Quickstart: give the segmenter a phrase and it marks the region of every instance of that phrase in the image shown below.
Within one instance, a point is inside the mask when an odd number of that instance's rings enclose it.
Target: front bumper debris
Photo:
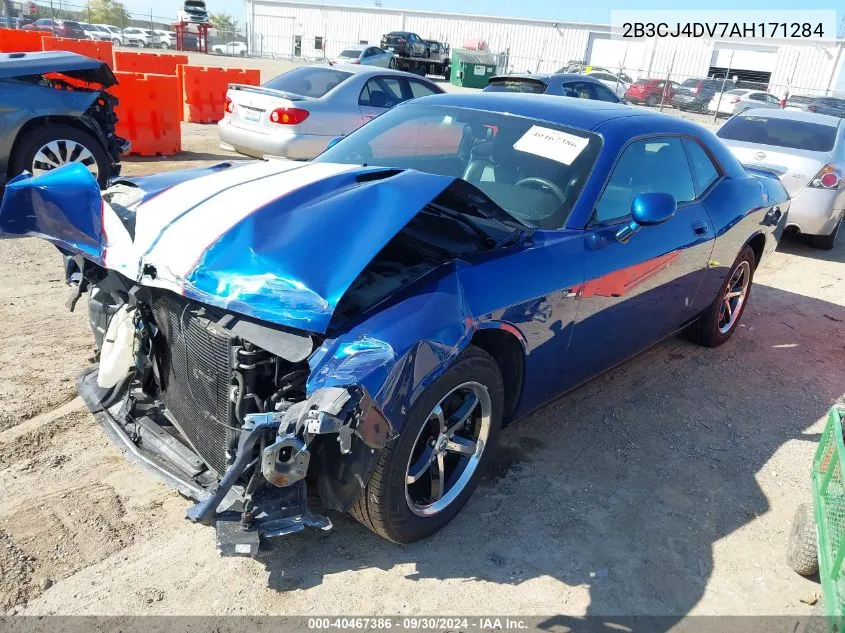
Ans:
[[[377,448],[383,448],[391,434],[389,426],[366,393],[356,389],[328,388],[318,390],[309,398],[281,412],[248,414],[239,435],[236,456],[220,480],[190,447],[176,438],[163,405],[144,397],[142,393],[126,385],[111,391],[97,387],[97,365],[82,373],[77,382],[78,391],[96,419],[127,459],[197,503],[187,510],[188,520],[216,526],[218,551],[224,555],[253,556],[257,554],[261,537],[270,538],[286,535],[311,527],[323,530],[332,529],[331,520],[309,509],[306,477],[311,461],[310,442],[319,435],[335,435],[338,454],[356,461],[359,453],[374,455]]]

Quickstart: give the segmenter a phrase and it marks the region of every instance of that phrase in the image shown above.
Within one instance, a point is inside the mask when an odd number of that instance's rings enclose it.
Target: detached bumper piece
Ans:
[[[189,520],[216,527],[218,549],[223,556],[256,556],[261,537],[272,538],[297,532],[307,527],[331,530],[331,520],[309,510],[306,481],[312,456],[309,444],[320,436],[334,435],[328,442],[336,442],[338,454],[354,458],[356,449],[370,454],[387,443],[391,429],[365,392],[356,388],[327,388],[318,390],[307,400],[293,404],[283,411],[249,414],[238,433],[237,450],[221,478],[207,465],[180,431],[180,426],[164,405],[146,396],[135,385],[125,385],[106,391],[97,386],[97,365],[82,374],[78,381],[79,393],[109,437],[123,452],[126,457],[197,503],[185,513]]]

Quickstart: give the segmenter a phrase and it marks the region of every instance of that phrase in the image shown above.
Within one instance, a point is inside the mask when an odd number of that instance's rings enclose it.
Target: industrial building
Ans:
[[[251,51],[256,55],[313,60],[332,57],[351,44],[379,44],[382,35],[394,30],[414,32],[427,39],[436,39],[458,49],[466,41],[483,40],[498,60],[498,72],[553,72],[573,61],[624,72],[633,78],[658,77],[680,81],[692,77],[724,76],[765,86],[773,93],[831,94],[840,82],[844,40],[773,40],[764,44],[698,39],[657,39],[627,42],[611,39],[610,25],[559,21],[404,10],[381,7],[347,6],[280,0],[246,0],[247,28]]]

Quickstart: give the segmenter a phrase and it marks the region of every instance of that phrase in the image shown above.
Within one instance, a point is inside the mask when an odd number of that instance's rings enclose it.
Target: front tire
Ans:
[[[691,340],[707,347],[718,347],[727,341],[737,328],[750,298],[754,271],[756,266],[756,257],[751,246],[745,246],[731,268],[716,297],[697,322],[690,327],[687,334]]]
[[[353,516],[376,534],[396,543],[410,543],[429,536],[449,523],[470,498],[489,462],[501,424],[504,401],[504,388],[499,367],[487,352],[470,344],[460,355],[455,362],[442,376],[426,389],[412,406],[399,436],[384,448],[368,482],[351,511]]]
[[[658,104],[658,97],[655,95],[649,95],[647,99],[647,105],[651,107],[656,107]]]
[[[56,168],[71,162],[80,162],[91,171],[101,187],[105,187],[109,177],[110,160],[105,150],[97,139],[88,133],[66,124],[55,124],[34,129],[18,140],[11,162],[11,175],[15,176],[27,170],[36,175]]]

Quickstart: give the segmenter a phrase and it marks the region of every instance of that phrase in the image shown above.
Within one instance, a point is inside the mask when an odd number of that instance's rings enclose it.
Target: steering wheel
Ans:
[[[560,200],[561,204],[566,204],[567,198],[562,189],[557,185],[546,179],[538,177],[527,177],[514,183],[516,187],[527,186],[530,188],[535,189],[530,185],[539,185],[551,191]]]

